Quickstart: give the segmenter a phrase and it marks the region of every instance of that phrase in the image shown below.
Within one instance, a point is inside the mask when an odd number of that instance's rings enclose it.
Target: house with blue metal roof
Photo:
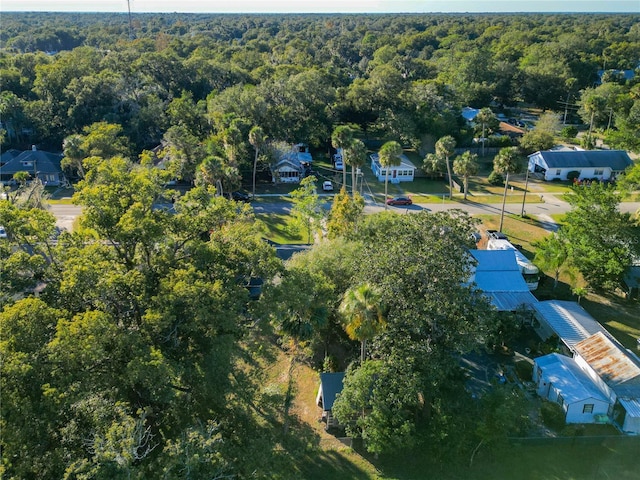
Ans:
[[[565,422],[570,423],[599,423],[602,418],[607,417],[610,406],[609,398],[577,363],[574,359],[557,353],[552,353],[534,359],[533,381],[535,382],[538,395],[550,401],[558,403],[565,412]]]

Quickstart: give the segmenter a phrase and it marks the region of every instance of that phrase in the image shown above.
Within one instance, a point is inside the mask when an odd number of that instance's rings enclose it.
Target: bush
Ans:
[[[567,180],[571,181],[572,182],[577,179],[580,175],[580,172],[578,171],[571,171],[567,173]]]
[[[492,185],[503,185],[504,183],[504,179],[503,175],[494,171],[492,171],[490,175],[488,177],[488,182]]]
[[[574,126],[565,126],[561,131],[561,136],[566,139],[575,139],[578,133],[578,129]]]
[[[516,362],[515,366],[516,372],[519,378],[523,381],[532,381],[532,366],[529,362],[524,360],[521,360]]]
[[[564,428],[566,424],[565,419],[565,413],[562,407],[558,403],[548,401],[543,403],[541,407],[541,416],[543,421],[546,426],[553,429],[558,431]]]

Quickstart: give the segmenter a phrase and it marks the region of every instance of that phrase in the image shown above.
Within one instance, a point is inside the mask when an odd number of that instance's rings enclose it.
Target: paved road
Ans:
[[[465,203],[441,202],[398,207],[387,207],[391,211],[402,213],[413,213],[426,210],[432,212],[443,211],[456,208],[466,211],[472,215],[483,214],[501,214],[501,203],[483,204],[468,201]],[[547,229],[552,231],[558,228],[550,215],[565,213],[570,210],[570,205],[554,195],[545,193],[542,203],[526,203],[525,208],[526,214],[536,218]],[[61,228],[72,230],[74,220],[81,212],[81,207],[73,205],[56,204],[51,206],[51,210],[57,219],[56,224]],[[289,213],[291,206],[287,201],[274,203],[254,204],[254,210],[258,213]],[[370,197],[366,197],[365,213],[374,213],[384,210],[384,205],[373,201]],[[640,202],[625,202],[620,204],[620,211],[631,213],[640,210]],[[522,203],[512,204],[507,203],[505,207],[505,214],[521,215]],[[321,195],[327,200],[324,206],[328,209],[331,205],[332,195]]]

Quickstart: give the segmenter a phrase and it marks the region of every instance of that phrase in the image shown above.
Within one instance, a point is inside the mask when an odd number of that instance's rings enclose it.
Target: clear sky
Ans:
[[[394,12],[424,13],[433,12],[615,12],[640,13],[640,0],[522,0],[518,1],[510,0],[225,0],[130,0],[131,12],[157,12],[260,13],[347,13],[362,12],[371,13]],[[99,0],[95,2],[84,0],[0,0],[0,11],[76,11],[127,12],[127,0]]]

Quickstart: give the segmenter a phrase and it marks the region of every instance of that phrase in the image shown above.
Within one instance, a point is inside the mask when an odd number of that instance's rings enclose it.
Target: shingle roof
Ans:
[[[320,380],[321,382],[319,396],[322,401],[322,408],[325,412],[331,410],[337,394],[341,392],[343,388],[343,381],[345,376],[345,372],[338,372],[336,373],[320,373]]]
[[[633,163],[626,151],[619,150],[592,150],[588,151],[542,151],[534,153],[529,157],[540,156],[549,168],[594,168],[609,167],[615,171],[622,171]]]
[[[27,150],[20,153],[1,167],[2,173],[7,175],[22,171],[32,172],[37,171],[40,173],[61,173],[61,167],[60,165],[63,155],[42,151]],[[25,167],[25,162],[31,165]]]

